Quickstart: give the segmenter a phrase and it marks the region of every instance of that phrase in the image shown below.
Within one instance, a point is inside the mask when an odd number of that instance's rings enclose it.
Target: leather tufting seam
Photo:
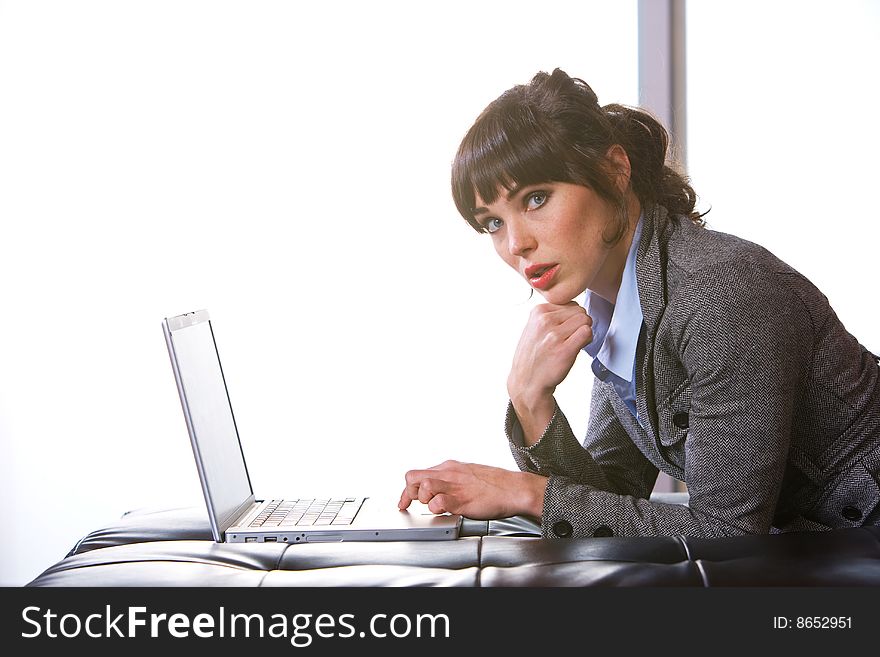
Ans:
[[[694,562],[700,575],[704,588],[710,588],[708,576],[704,569],[702,560],[698,560]]]
[[[477,568],[475,586],[477,588],[481,588],[481,576],[483,567],[482,560],[482,541],[483,537],[479,537],[479,540],[477,546]]]
[[[685,553],[686,559],[689,561],[694,561],[694,560],[690,552],[689,547],[685,538],[683,535],[678,535],[674,537],[681,545]]]
[[[284,550],[282,550],[276,562],[275,567],[271,570],[280,570],[280,566],[283,559],[286,554],[287,550],[291,548],[290,544],[286,545]]]

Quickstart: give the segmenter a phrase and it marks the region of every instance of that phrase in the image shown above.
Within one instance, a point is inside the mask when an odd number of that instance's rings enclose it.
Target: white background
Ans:
[[[22,585],[63,556],[78,538],[134,508],[203,504],[161,330],[161,318],[205,307],[211,312],[255,492],[260,495],[353,491],[397,495],[405,470],[453,458],[513,467],[502,432],[507,367],[532,302],[526,286],[457,215],[449,195],[449,165],[461,137],[481,109],[504,89],[557,66],[590,82],[603,102],[637,103],[636,2],[357,2],[0,2],[0,299],[0,493],[5,540],[0,547],[0,584]],[[878,347],[875,261],[878,215],[872,200],[879,140],[873,130],[879,3],[834,3],[834,15],[823,4],[738,2],[719,15],[716,3],[691,2],[689,25],[690,172],[711,226],[761,242],[806,274],[826,293],[850,330],[868,346]],[[587,359],[580,361],[557,395],[578,435],[585,429],[590,380]]]
[[[753,0],[720,3],[703,0],[687,2],[688,94],[688,166],[703,208],[712,208],[706,219],[712,227],[750,239],[765,246],[807,276],[823,291],[850,332],[875,353],[880,353],[880,305],[877,292],[880,216],[874,195],[878,185],[880,142],[876,119],[880,93],[877,83],[877,65],[880,60],[880,3],[876,0],[847,0],[840,2]]]
[[[204,504],[161,330],[161,318],[205,307],[210,311],[256,495],[325,492],[399,495],[405,471],[451,458],[515,467],[503,435],[506,371],[530,306],[528,286],[496,257],[488,239],[473,232],[456,212],[449,193],[449,167],[459,141],[481,109],[504,90],[556,65],[589,80],[609,100],[637,101],[636,3],[545,3],[538,17],[531,2],[469,2],[119,2],[0,2],[0,278],[3,282],[0,364],[3,526],[13,528],[0,543],[0,582],[23,584],[60,558],[82,536],[134,508]],[[571,382],[581,428],[586,422],[589,382],[586,362]]]

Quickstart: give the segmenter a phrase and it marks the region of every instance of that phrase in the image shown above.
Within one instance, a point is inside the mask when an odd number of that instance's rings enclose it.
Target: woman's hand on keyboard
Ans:
[[[474,519],[492,519],[522,514],[540,517],[542,512],[544,492],[547,482],[547,477],[531,473],[515,471],[484,465],[465,463],[450,460],[428,469],[408,471],[405,476],[406,484],[398,504],[401,510],[407,509],[412,501],[416,500],[426,504],[431,512],[459,514]]]

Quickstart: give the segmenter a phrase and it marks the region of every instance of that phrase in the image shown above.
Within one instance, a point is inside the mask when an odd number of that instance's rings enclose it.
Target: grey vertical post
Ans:
[[[668,130],[670,135],[670,151],[667,158],[682,174],[687,171],[686,135],[686,77],[685,54],[685,0],[638,0],[638,49],[639,105],[654,114]],[[658,492],[686,491],[685,486],[661,471],[654,489]]]
[[[679,170],[684,173],[687,167],[686,136],[686,74],[685,51],[685,0],[638,0],[638,28],[639,104],[653,113],[664,125],[670,133],[671,149],[670,158],[676,163]]]

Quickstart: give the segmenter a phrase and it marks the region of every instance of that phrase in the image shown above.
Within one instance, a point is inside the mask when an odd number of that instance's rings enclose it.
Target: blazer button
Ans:
[[[614,535],[614,533],[612,529],[606,525],[601,525],[594,530],[593,535],[595,537],[610,537]]]
[[[559,537],[564,538],[569,537],[572,533],[572,526],[568,521],[562,520],[555,523],[552,528],[554,533]]]
[[[858,509],[852,506],[847,506],[842,509],[841,513],[844,518],[851,521],[855,521],[859,520],[862,516],[862,512]]]
[[[689,427],[689,417],[687,412],[678,412],[673,415],[672,420],[674,425],[679,428],[686,429]]]

